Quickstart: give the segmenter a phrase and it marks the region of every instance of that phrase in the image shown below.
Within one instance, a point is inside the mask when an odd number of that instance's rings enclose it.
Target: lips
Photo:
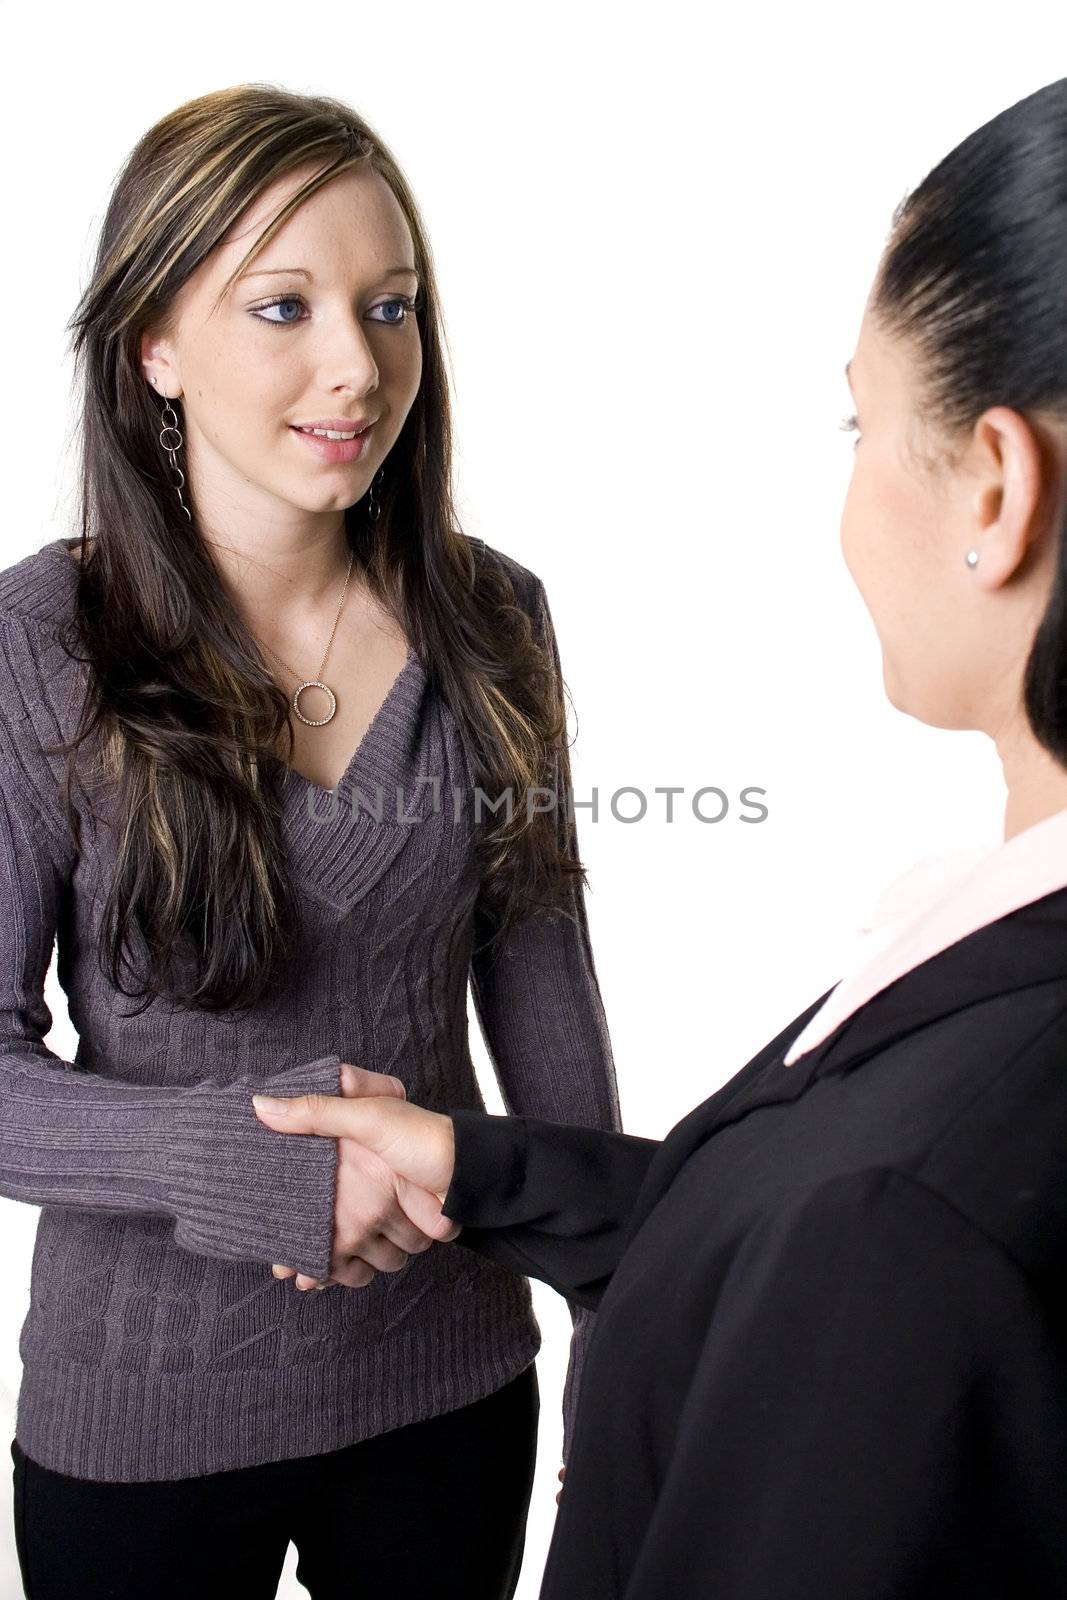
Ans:
[[[368,447],[374,424],[368,423],[355,437],[348,439],[333,439],[290,425],[290,429],[309,451],[323,461],[333,463],[344,463],[358,460]]]
[[[295,425],[295,430],[302,433],[329,432],[361,434],[374,424],[366,422],[358,425],[350,423],[343,425],[338,423],[307,425]]]

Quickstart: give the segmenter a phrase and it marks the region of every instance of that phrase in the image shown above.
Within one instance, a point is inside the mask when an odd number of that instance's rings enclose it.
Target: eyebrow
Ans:
[[[309,282],[313,280],[313,275],[306,269],[299,267],[290,268],[258,269],[241,274],[242,278],[271,275],[292,274],[303,275]],[[419,282],[419,275],[415,268],[404,265],[388,268],[381,276],[386,277],[404,274],[414,276]]]
[[[844,370],[844,374],[851,388],[850,370],[851,364],[851,360],[846,363]]]

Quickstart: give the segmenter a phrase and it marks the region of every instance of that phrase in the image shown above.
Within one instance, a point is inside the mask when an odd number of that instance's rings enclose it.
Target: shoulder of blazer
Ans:
[[[756,1108],[795,1101],[818,1079],[860,1070],[867,1061],[906,1043],[927,1027],[999,997],[1011,997],[999,1010],[996,1028],[980,1029],[985,1082],[1001,1073],[1003,1104],[994,1110],[975,1099],[975,1113],[991,1142],[1012,1140],[1011,1118],[1028,1119],[1029,1136],[1018,1139],[1019,1159],[1028,1148],[1031,1168],[1042,1163],[1050,1176],[1027,1201],[1024,1173],[1006,1160],[1003,1181],[983,1195],[983,1170],[997,1170],[987,1153],[974,1156],[975,1138],[968,1144],[962,1118],[954,1128],[960,1154],[954,1172],[925,1169],[925,1178],[1008,1248],[1010,1236],[1038,1272],[1041,1249],[1067,1254],[1064,1229],[1027,1243],[1026,1233],[1044,1213],[1062,1173],[1061,1193],[1067,1194],[1067,891],[1063,888],[980,928],[902,976],[871,999],[818,1046],[786,1068],[784,1054],[828,996],[818,998],[730,1080],[671,1130],[651,1165],[631,1221],[635,1233],[685,1162],[704,1141]],[[1011,1113],[1013,1081],[1023,1100]],[[942,1145],[946,1161],[952,1144]]]
[[[1058,979],[1001,996],[999,1006],[983,1008],[990,1038],[983,1038],[974,1063],[979,1081],[972,1095],[960,1096],[959,1108],[909,1174],[936,1193],[1009,1254],[1046,1299],[1058,1303],[1067,1317],[1067,979]],[[961,1078],[966,1073],[967,1061],[956,1063]]]

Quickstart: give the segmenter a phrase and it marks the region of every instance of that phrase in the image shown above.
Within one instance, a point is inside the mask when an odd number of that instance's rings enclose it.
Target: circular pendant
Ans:
[[[319,726],[329,722],[335,714],[337,706],[336,697],[326,684],[319,680],[308,680],[300,685],[294,694],[292,703],[295,714],[308,726]],[[310,719],[303,715],[299,707],[299,699],[304,690],[310,687],[317,687],[323,690],[330,699],[330,708],[326,716],[318,719]]]

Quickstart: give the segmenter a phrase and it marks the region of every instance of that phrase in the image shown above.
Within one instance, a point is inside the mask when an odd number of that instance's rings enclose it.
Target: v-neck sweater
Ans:
[[[333,1240],[337,1143],[332,1137],[281,1135],[258,1122],[250,1096],[338,1095],[342,1060],[401,1079],[413,1104],[485,1110],[468,1045],[467,983],[508,1112],[608,1129],[621,1127],[614,1067],[580,886],[566,909],[518,925],[493,958],[475,854],[471,768],[456,722],[429,669],[413,648],[334,790],[324,790],[291,768],[282,778],[281,835],[298,896],[298,956],[248,1014],[210,1013],[156,999],[141,1010],[106,981],[97,961],[103,905],[115,866],[117,820],[109,795],[77,801],[84,839],[75,851],[60,801],[65,757],[41,748],[75,734],[88,668],[66,656],[54,631],[74,610],[79,572],[62,538],[0,571],[0,986],[0,1193],[41,1208],[19,1349],[23,1364],[15,1434],[28,1457],[53,1470],[98,1481],[165,1481],[326,1452],[470,1403],[502,1387],[534,1361],[541,1342],[528,1282],[460,1245],[438,1243],[362,1288],[302,1293],[270,1272],[275,1261],[325,1279]],[[542,581],[513,559],[477,540],[479,558],[503,565],[560,671],[558,648]],[[56,941],[58,976],[79,1041],[71,1062],[44,1044],[53,1021],[42,990]],[[572,1302],[574,1332],[564,1394],[565,1460],[593,1312]]]

